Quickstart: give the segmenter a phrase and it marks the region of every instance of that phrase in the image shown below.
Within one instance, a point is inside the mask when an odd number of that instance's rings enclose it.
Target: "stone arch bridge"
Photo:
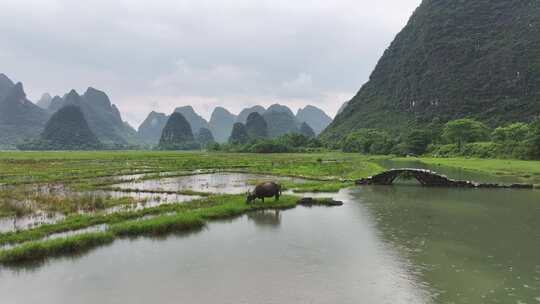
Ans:
[[[409,168],[404,168],[400,169],[392,169],[376,175],[355,181],[357,185],[392,185],[395,180],[399,177],[415,178],[422,186],[431,187],[445,187],[468,188],[507,188],[528,189],[532,189],[534,185],[524,184],[517,184],[507,185],[483,183],[478,183],[471,181],[454,180],[430,170]]]

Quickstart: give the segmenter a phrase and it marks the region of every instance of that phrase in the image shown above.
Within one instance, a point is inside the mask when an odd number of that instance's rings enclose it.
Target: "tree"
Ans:
[[[444,127],[444,124],[439,117],[436,117],[432,119],[432,121],[426,126],[425,130],[428,134],[429,140],[431,143],[440,144],[442,141],[442,135]]]
[[[247,118],[245,128],[246,126],[246,131],[250,139],[262,139],[268,137],[268,127],[267,123],[263,117],[257,112],[251,112]]]
[[[401,146],[401,152],[405,154],[409,154],[420,155],[424,154],[427,150],[427,148],[431,141],[429,132],[422,130],[413,130],[408,133],[405,137]]]
[[[236,123],[233,125],[233,129],[231,135],[229,139],[229,143],[234,144],[245,144],[249,141],[249,137],[247,133],[245,125],[241,123]]]
[[[289,133],[291,134],[286,134],[281,136],[275,140],[279,142],[288,147],[293,148],[305,147],[309,145],[310,139],[309,138],[301,134],[295,133]]]
[[[534,122],[529,125],[529,132],[527,140],[527,144],[529,151],[530,156],[535,159],[536,159],[540,158],[540,117],[534,121]]]
[[[450,143],[454,143],[458,145],[458,149],[461,150],[463,144],[484,140],[488,138],[488,130],[486,126],[482,123],[472,119],[459,119],[448,122],[443,129],[443,137],[446,141]]]
[[[496,128],[492,133],[491,137],[493,141],[498,143],[511,142],[523,142],[526,140],[529,133],[529,126],[524,123],[516,123]]]
[[[201,128],[198,133],[197,138],[197,142],[202,146],[200,147],[206,148],[211,144],[215,143],[215,141],[212,132],[207,128]]]
[[[169,118],[163,130],[160,141],[159,146],[161,149],[170,150],[188,150],[197,148],[197,144],[195,143],[194,138],[191,127],[187,120],[186,120],[182,114],[175,112]]]
[[[316,135],[313,129],[305,122],[303,122],[300,128],[300,134],[301,134],[309,138],[314,138]]]
[[[388,133],[384,131],[373,129],[360,129],[357,131],[352,133],[346,137],[342,143],[342,150],[345,152],[358,152],[368,154],[387,154],[391,153],[393,145],[394,144],[390,137]]]

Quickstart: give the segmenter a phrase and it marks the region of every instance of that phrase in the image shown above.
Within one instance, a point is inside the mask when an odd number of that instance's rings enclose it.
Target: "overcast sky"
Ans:
[[[136,127],[151,110],[170,112],[177,106],[191,105],[207,119],[215,106],[221,105],[236,113],[248,105],[280,103],[288,105],[295,111],[301,106],[308,104],[319,106],[333,115],[342,103],[351,98],[368,78],[378,59],[421,1],[417,0],[176,0],[100,0],[84,1],[62,0],[0,0],[0,72],[8,75],[13,81],[22,81],[30,99],[36,101],[43,92],[62,95],[73,88],[82,93],[90,86],[103,90],[120,109],[125,119]]]

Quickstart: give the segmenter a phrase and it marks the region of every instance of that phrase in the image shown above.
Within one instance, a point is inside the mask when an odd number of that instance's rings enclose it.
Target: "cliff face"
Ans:
[[[476,118],[490,125],[497,125],[508,122],[529,121],[540,114],[540,2],[529,0],[474,0],[464,1],[424,0],[415,12],[404,29],[400,32],[381,58],[369,80],[322,135],[323,140],[335,141],[358,128],[379,128],[399,132],[411,126],[424,126],[436,117],[443,121],[465,117]]]

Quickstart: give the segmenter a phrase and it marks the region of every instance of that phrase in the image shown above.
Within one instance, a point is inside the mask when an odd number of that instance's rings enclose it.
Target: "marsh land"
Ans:
[[[231,153],[110,151],[106,152],[1,152],[0,158],[0,293],[8,302],[47,303],[75,301],[83,291],[85,304],[112,298],[122,302],[144,298],[165,302],[175,299],[188,302],[211,303],[218,300],[292,303],[298,300],[313,303],[336,301],[341,303],[385,299],[393,303],[539,302],[540,266],[537,255],[540,250],[538,190],[424,188],[408,179],[391,186],[354,187],[354,180],[374,175],[390,168],[409,167],[427,168],[454,178],[483,182],[540,184],[540,161],[488,160],[457,158],[399,158],[341,153],[295,154],[235,154]],[[269,200],[248,205],[244,196],[257,182],[276,179],[283,185],[284,194],[279,201]],[[315,197],[317,206],[298,206],[298,199],[303,196]],[[330,199],[346,202],[342,207],[328,207]],[[40,292],[30,294],[23,291],[29,288]],[[134,285],[146,287],[133,290]],[[164,284],[149,284],[158,280]]]

